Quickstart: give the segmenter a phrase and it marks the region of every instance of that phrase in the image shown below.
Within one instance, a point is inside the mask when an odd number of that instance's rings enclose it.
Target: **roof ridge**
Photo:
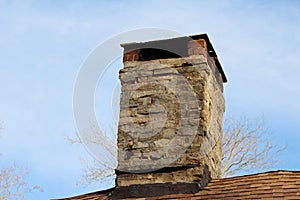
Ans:
[[[270,170],[272,171],[260,172],[252,174],[241,175],[237,176],[222,178],[216,179],[212,179],[212,181],[220,180],[231,179],[244,177],[255,176],[263,174],[272,174],[282,172],[300,173],[300,171],[294,170]]]

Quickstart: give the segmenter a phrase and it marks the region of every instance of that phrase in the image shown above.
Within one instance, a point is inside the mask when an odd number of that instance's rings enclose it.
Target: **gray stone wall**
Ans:
[[[124,63],[124,69],[121,70],[119,75],[122,86],[120,105],[120,116],[118,134],[118,154],[117,185],[122,186],[134,184],[142,184],[172,182],[198,182],[204,186],[212,178],[220,178],[222,147],[222,118],[225,108],[224,99],[220,85],[209,65],[205,56],[201,55],[194,55],[184,58],[159,59],[148,61],[129,61]]]

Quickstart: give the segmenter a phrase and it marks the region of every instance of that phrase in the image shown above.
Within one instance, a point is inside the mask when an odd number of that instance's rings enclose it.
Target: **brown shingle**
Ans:
[[[198,192],[190,194],[172,194],[149,197],[135,198],[134,199],[144,200],[165,199],[230,199],[234,200],[239,199],[300,199],[300,171],[271,171],[273,172],[268,172],[250,175],[219,179],[212,180],[206,187],[202,189]],[[64,199],[67,200],[87,200],[110,199],[114,197],[108,195],[113,194],[114,189],[110,189],[110,190],[88,194],[78,196]],[[126,199],[132,199],[131,197]],[[126,194],[123,195],[126,197]]]

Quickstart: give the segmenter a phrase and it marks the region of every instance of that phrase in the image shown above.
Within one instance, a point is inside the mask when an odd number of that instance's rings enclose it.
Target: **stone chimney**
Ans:
[[[223,83],[227,81],[223,70],[207,34],[201,34],[188,37],[184,37],[141,43],[130,43],[121,45],[124,49],[124,55],[123,59],[124,67],[119,73],[121,84],[120,117],[118,131],[118,166],[116,171],[117,177],[116,182],[118,186],[127,186],[137,184],[146,184],[183,182],[198,183],[203,187],[213,178],[220,178],[221,172],[222,140],[222,119],[225,108],[223,93]]]

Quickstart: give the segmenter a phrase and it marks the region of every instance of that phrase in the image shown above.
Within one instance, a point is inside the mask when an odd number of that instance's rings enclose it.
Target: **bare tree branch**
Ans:
[[[92,145],[97,148],[101,152],[101,156],[96,156],[90,161],[87,159],[81,159],[83,166],[83,172],[81,176],[81,180],[79,184],[87,186],[98,181],[103,181],[107,180],[107,178],[115,176],[115,169],[117,165],[117,153],[116,149],[117,143],[117,138],[116,131],[112,128],[117,126],[111,126],[110,131],[103,130],[98,127],[95,123],[91,123],[91,127],[87,134],[83,135],[82,134],[80,139],[79,137],[73,138],[67,135],[66,139],[72,144],[78,143],[86,145]]]
[[[26,199],[25,195],[34,191],[37,190],[42,192],[43,190],[38,186],[31,187],[28,182],[26,182],[25,178],[28,174],[29,172],[25,168],[17,166],[15,163],[14,165],[7,167],[2,167],[2,169],[0,165],[0,200],[9,200],[22,199]],[[2,128],[2,124],[0,121],[0,131]]]
[[[276,157],[278,153],[286,149],[286,146],[280,147],[274,144],[271,137],[273,133],[266,128],[265,128],[263,119],[261,118],[255,121],[252,121],[248,118],[244,116],[238,119],[231,117],[225,120],[225,126],[223,136],[223,145],[222,168],[222,173],[223,177],[228,177],[234,175],[238,172],[243,171],[253,171],[266,169],[272,167],[280,161]]]
[[[104,167],[102,163],[96,160],[88,161],[85,159],[83,160],[82,160],[84,167],[83,173],[81,175],[81,180],[77,183],[84,186],[87,186],[93,183],[95,183],[99,181],[106,182],[108,178],[111,178],[115,176],[114,168],[113,170],[111,166],[106,167],[105,165]]]
[[[15,165],[6,168],[2,168],[0,172],[0,200],[19,199],[26,199],[24,194],[30,193],[36,190],[42,191],[42,189],[38,186],[31,187],[25,180],[26,175],[29,173],[28,170],[25,169],[14,164]]]

